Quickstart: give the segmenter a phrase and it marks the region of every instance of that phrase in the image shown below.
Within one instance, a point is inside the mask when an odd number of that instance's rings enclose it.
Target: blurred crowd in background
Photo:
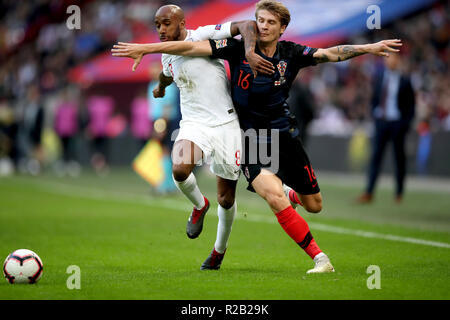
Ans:
[[[73,138],[81,136],[90,140],[98,152],[97,157],[91,161],[93,166],[104,167],[106,160],[103,156],[104,142],[110,135],[103,133],[109,125],[100,119],[116,119],[116,126],[131,127],[133,117],[131,112],[125,115],[118,115],[108,94],[92,97],[85,96],[85,89],[69,82],[67,75],[71,68],[111,49],[112,45],[118,41],[130,41],[149,29],[154,29],[152,21],[156,9],[170,1],[78,1],[83,13],[82,29],[74,32],[66,27],[67,14],[65,9],[75,1],[57,0],[23,1],[2,0],[0,4],[0,159],[12,159],[11,163],[15,168],[37,174],[50,157],[41,147],[45,128],[52,128],[61,146],[61,156],[65,163],[70,163],[71,172],[75,175],[80,171],[76,154],[67,147]],[[450,12],[448,3],[443,2],[375,31],[347,39],[347,43],[359,44],[378,41],[382,39],[399,38],[403,40],[402,56],[403,68],[411,77],[416,95],[415,130],[450,131],[450,84],[449,63]],[[377,57],[367,55],[347,61],[333,64],[326,64],[302,70],[293,91],[303,93],[290,100],[294,109],[301,104],[304,125],[310,124],[305,133],[351,136],[355,129],[370,123],[370,102],[372,86],[372,77],[381,60]],[[180,5],[186,12],[207,0],[175,0],[169,2]],[[149,128],[148,137],[135,135],[136,139],[146,140],[152,134]],[[149,124],[155,121],[147,111]],[[92,105],[100,106],[93,112]]]
[[[388,27],[349,39],[349,44],[359,44],[375,42],[386,39],[401,39],[403,43],[402,52],[402,68],[405,73],[410,75],[416,95],[416,123],[426,123],[436,130],[450,130],[450,50],[449,46],[450,34],[450,12],[448,2],[446,6],[437,6],[396,22]],[[372,91],[372,82],[374,74],[383,60],[368,54],[357,58],[334,64],[324,64],[314,68],[309,68],[301,71],[299,81],[308,86],[313,94],[315,105],[315,117],[320,120],[313,123],[313,132],[317,133],[338,134],[351,134],[356,126],[362,121],[367,121],[370,117],[370,102]]]

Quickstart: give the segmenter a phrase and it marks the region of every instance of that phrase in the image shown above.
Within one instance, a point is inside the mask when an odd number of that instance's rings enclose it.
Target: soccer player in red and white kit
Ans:
[[[175,184],[194,206],[186,227],[187,236],[192,239],[197,238],[201,233],[205,216],[209,208],[209,200],[202,194],[192,171],[195,166],[203,161],[211,163],[210,169],[217,177],[218,223],[216,240],[212,252],[202,265],[201,269],[219,269],[225,253],[237,207],[235,201],[236,186],[240,171],[241,136],[237,114],[233,106],[223,60],[204,57],[185,57],[167,54],[162,54],[163,70],[159,77],[159,83],[153,92],[155,97],[163,97],[167,86],[175,82],[180,91],[180,105],[182,117],[179,132],[172,151],[173,177]],[[154,22],[161,41],[191,42],[212,39],[223,39],[241,34],[244,40],[253,43],[256,39],[256,30],[251,21],[229,22],[223,24],[200,27],[195,30],[186,30],[183,9],[174,5],[166,5],[158,9],[155,15]],[[261,72],[272,72],[272,65],[259,56],[249,51],[248,58],[253,68]],[[141,60],[142,56],[134,61],[133,72]]]
[[[278,67],[271,76],[256,74],[249,68],[244,43],[235,39],[215,40],[185,43],[168,42],[163,44],[123,44],[117,47],[117,54],[138,59],[142,55],[150,53],[166,53],[190,56],[207,56],[228,60],[230,64],[233,102],[239,117],[241,129],[264,129],[277,130],[279,134],[279,147],[277,151],[279,162],[279,169],[273,173],[267,168],[272,165],[258,159],[257,163],[252,163],[245,158],[241,167],[249,183],[249,190],[257,192],[268,203],[285,232],[314,260],[315,266],[306,273],[314,273],[335,272],[328,256],[320,248],[312,236],[307,223],[295,210],[292,205],[301,203],[308,212],[316,213],[322,210],[322,198],[316,177],[292,120],[286,100],[292,83],[301,68],[325,62],[340,62],[364,54],[369,53],[380,56],[388,56],[390,52],[399,52],[395,47],[401,46],[400,40],[386,40],[371,44],[361,45],[345,45],[322,49],[313,48],[286,41],[279,41],[290,21],[290,13],[282,3],[276,1],[264,0],[257,3],[255,16],[258,30],[258,38],[254,52]],[[263,144],[270,145],[272,137],[258,136],[255,140],[258,147]]]

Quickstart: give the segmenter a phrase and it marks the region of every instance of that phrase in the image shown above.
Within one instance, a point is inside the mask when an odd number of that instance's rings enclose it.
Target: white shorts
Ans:
[[[188,121],[181,121],[178,135],[175,141],[184,140],[188,140],[193,142],[202,150],[204,155],[202,163],[198,163],[198,165],[205,163],[210,164],[210,169],[215,175],[228,180],[238,180],[240,173],[240,159],[242,152],[241,133],[238,120],[237,119],[222,125],[211,127],[200,123]]]

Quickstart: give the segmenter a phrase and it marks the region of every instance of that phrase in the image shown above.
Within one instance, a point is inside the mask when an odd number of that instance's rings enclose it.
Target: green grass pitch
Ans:
[[[199,174],[199,185],[212,202],[202,234],[195,240],[188,239],[185,233],[185,225],[192,206],[181,195],[169,196],[154,196],[145,182],[128,169],[113,169],[110,175],[102,178],[88,172],[77,178],[58,178],[49,174],[40,177],[20,176],[0,178],[0,258],[4,259],[14,249],[25,248],[35,251],[44,262],[44,274],[36,285],[11,285],[4,279],[0,281],[0,299],[228,299],[450,299],[450,194],[449,190],[433,191],[418,187],[409,189],[402,204],[393,203],[391,187],[382,185],[372,206],[356,206],[351,203],[362,188],[364,180],[345,180],[332,176],[318,174],[324,201],[324,209],[320,215],[308,214],[298,208],[299,213],[306,219],[319,246],[329,255],[336,270],[334,274],[306,275],[306,271],[313,266],[311,259],[286,235],[263,200],[245,190],[245,180],[241,179],[237,191],[238,211],[222,268],[218,271],[200,271],[199,267],[211,250],[215,239],[217,222],[215,191],[215,180],[207,174]],[[68,290],[66,284],[69,275],[66,271],[69,265],[78,265],[81,271],[81,289]],[[368,290],[367,281],[371,275],[366,270],[371,265],[379,265],[381,289]]]

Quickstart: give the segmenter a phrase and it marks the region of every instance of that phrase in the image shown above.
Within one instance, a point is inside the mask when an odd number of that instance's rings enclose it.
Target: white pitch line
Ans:
[[[187,202],[174,199],[158,199],[157,203],[150,198],[146,196],[123,193],[106,191],[93,188],[78,187],[57,182],[39,181],[39,185],[45,185],[47,190],[52,193],[75,197],[82,197],[97,200],[102,200],[137,203],[153,207],[157,207],[186,212],[190,207]],[[444,248],[450,248],[450,243],[438,242],[416,238],[393,235],[338,227],[320,223],[309,223],[311,228],[317,230],[347,235],[352,235],[367,238],[379,239],[400,242]],[[275,224],[277,223],[275,217],[265,216],[252,214],[250,215],[241,215],[236,216],[237,219],[242,220]]]
[[[360,230],[351,229],[333,226],[325,224],[319,223],[308,223],[311,229],[347,235],[351,235],[363,237],[402,242],[424,245],[446,248],[450,248],[450,244],[442,242],[439,242],[408,237],[399,236],[395,235],[378,233]],[[277,224],[275,216],[274,218],[258,215],[249,215],[243,218],[238,217],[243,220],[247,220],[255,222],[260,222]]]
[[[388,234],[377,233],[373,232],[358,230],[332,226],[319,223],[311,223],[311,228],[319,230],[329,232],[344,234],[349,235],[353,235],[367,238],[371,238],[387,240],[401,242],[424,245],[446,248],[450,248],[450,244],[446,243],[420,239],[416,238],[406,237]]]

